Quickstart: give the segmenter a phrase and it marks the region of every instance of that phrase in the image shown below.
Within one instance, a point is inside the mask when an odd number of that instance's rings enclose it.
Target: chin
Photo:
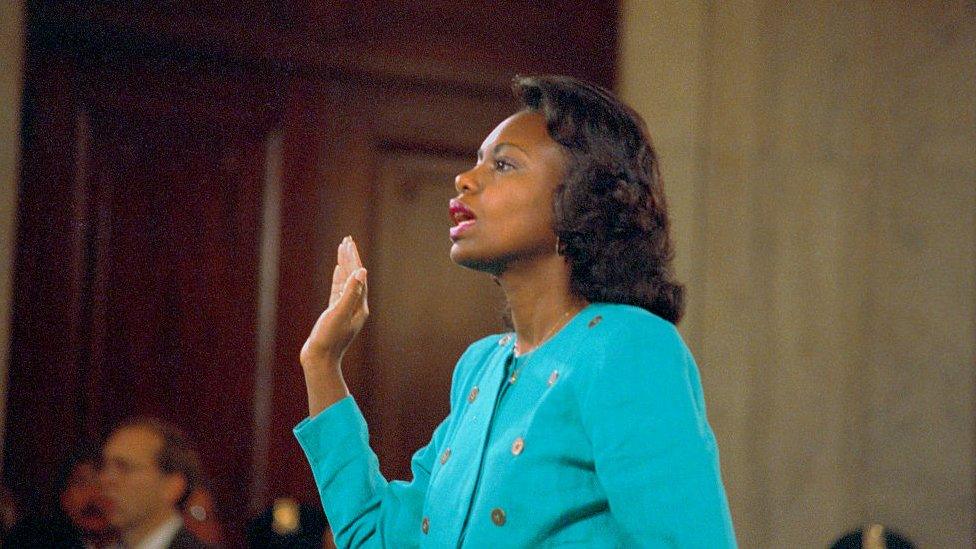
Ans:
[[[456,264],[469,269],[496,276],[503,270],[499,261],[495,258],[481,254],[477,254],[465,249],[459,242],[455,242],[450,251],[450,258]]]

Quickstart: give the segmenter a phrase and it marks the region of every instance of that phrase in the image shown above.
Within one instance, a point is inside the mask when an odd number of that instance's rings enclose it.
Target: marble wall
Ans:
[[[20,102],[23,73],[22,69],[23,51],[23,0],[6,0],[0,3],[0,85],[0,447],[2,447],[5,422],[9,331],[15,238],[15,222],[17,198],[17,183],[19,170],[20,126]]]
[[[843,531],[869,521],[880,521],[906,533],[923,547],[974,547],[976,541],[976,115],[976,4],[969,2],[824,2],[631,0],[623,2],[619,90],[646,118],[660,152],[677,235],[677,267],[690,292],[689,313],[681,328],[699,360],[739,538],[743,547],[823,547]]]

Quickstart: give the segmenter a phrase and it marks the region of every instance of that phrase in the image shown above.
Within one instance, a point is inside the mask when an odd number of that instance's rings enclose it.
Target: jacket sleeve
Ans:
[[[411,466],[413,475],[412,481],[387,481],[380,472],[377,458],[369,446],[367,428],[364,418],[352,397],[346,397],[312,418],[305,419],[295,427],[294,433],[307,458],[338,547],[409,547],[417,544],[420,530],[420,514],[423,505],[439,432],[443,430],[443,424],[437,429],[433,441],[413,455]]]
[[[294,427],[294,433],[307,458],[338,547],[414,547],[420,543],[422,513],[431,474],[438,451],[447,435],[458,400],[457,391],[460,372],[466,371],[480,350],[488,348],[487,339],[473,344],[460,359],[454,372],[451,391],[451,413],[436,429],[430,442],[413,455],[411,465],[412,477],[410,481],[387,481],[381,474],[377,457],[370,447],[366,422],[353,397],[346,397],[311,418],[307,418]]]
[[[694,361],[674,327],[660,319],[642,319],[618,327],[602,326],[609,335],[602,338],[590,381],[581,398],[582,421],[592,443],[597,476],[607,495],[611,513],[628,539],[627,546],[642,547],[723,548],[736,546],[730,513],[720,475],[717,445],[707,421],[698,372]]]

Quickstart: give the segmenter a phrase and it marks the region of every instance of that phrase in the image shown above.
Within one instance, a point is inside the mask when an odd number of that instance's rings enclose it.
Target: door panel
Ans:
[[[251,464],[252,415],[261,194],[265,171],[265,138],[274,127],[266,106],[249,102],[265,95],[260,85],[191,65],[169,74],[173,66],[106,63],[83,67],[62,58],[61,64],[38,62],[31,76],[36,87],[28,105],[29,154],[25,155],[22,189],[26,216],[19,236],[15,304],[18,312],[11,344],[11,392],[4,460],[5,479],[23,495],[36,490],[77,443],[96,444],[121,420],[136,415],[152,415],[173,421],[198,442],[219,510],[233,523],[245,520]],[[218,98],[204,93],[213,86],[237,92]],[[152,86],[154,80],[181,82],[181,86]],[[44,433],[63,433],[53,445]]]
[[[501,291],[489,276],[459,267],[450,260],[448,199],[456,194],[453,184],[454,175],[470,167],[468,162],[429,154],[391,152],[382,157],[376,191],[370,279],[371,320],[366,336],[366,358],[374,444],[385,472],[397,478],[409,478],[409,456],[428,442],[433,430],[449,411],[449,390],[454,364],[466,347],[475,340],[501,329],[503,302]]]
[[[370,270],[373,316],[346,356],[345,377],[369,421],[385,473],[405,477],[410,457],[446,414],[452,366],[468,343],[500,328],[501,294],[488,278],[454,266],[448,258],[447,209],[454,174],[468,165],[482,139],[513,107],[507,81],[514,72],[560,71],[611,83],[613,63],[602,52],[612,52],[614,3],[602,4],[581,20],[595,32],[570,32],[548,12],[515,9],[525,17],[485,21],[462,1],[433,2],[443,21],[432,26],[426,10],[379,10],[396,17],[377,19],[374,7],[335,11],[329,2],[305,2],[313,18],[292,17],[279,5],[272,25],[260,13],[226,2],[213,13],[173,5],[148,11],[117,2],[70,6],[64,2],[34,2],[29,7],[25,108],[4,457],[4,482],[20,496],[52,490],[46,481],[73,444],[98,441],[118,420],[136,414],[156,414],[181,424],[199,445],[234,547],[246,520],[277,497],[292,496],[314,505],[319,497],[291,428],[308,413],[298,351],[327,299],[336,243],[348,233],[357,237]],[[498,36],[525,36],[528,28],[535,40],[498,40]],[[345,30],[308,23],[334,20]]]
[[[174,421],[202,446],[204,460],[220,510],[240,513],[240,502],[246,501],[250,467],[251,409],[255,355],[258,244],[265,143],[259,135],[221,133],[212,125],[181,125],[178,129],[160,121],[137,122],[107,119],[93,119],[90,151],[92,184],[108,201],[97,206],[108,211],[105,233],[91,242],[98,255],[99,281],[92,294],[92,302],[101,304],[93,319],[102,329],[93,338],[102,384],[93,397],[104,429],[132,415],[155,415]]]

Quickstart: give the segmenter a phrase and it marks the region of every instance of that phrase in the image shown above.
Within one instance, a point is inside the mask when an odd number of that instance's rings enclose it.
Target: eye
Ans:
[[[494,161],[494,170],[502,172],[508,171],[515,168],[514,164],[508,160],[504,158],[496,158]]]

